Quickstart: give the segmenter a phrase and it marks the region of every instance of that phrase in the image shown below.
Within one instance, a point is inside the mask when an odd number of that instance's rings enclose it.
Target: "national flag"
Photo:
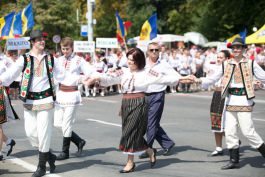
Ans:
[[[118,12],[116,12],[116,16],[117,30],[117,34],[118,34],[122,37],[126,36],[125,35],[125,30],[122,18],[120,17]]]
[[[247,35],[247,29],[245,28],[244,30],[239,33],[234,35],[225,41],[228,43],[232,43],[233,42],[235,38],[242,38],[245,44],[246,33]]]
[[[9,13],[9,14],[5,16],[0,18],[0,36],[2,39],[8,36],[9,36],[9,34],[12,24],[13,18],[15,14],[15,12],[13,12]]]
[[[9,34],[9,38],[11,38],[20,37],[22,34],[22,21],[21,16],[22,12],[21,11],[19,12],[14,16],[12,26]]]
[[[157,15],[156,13],[154,14],[146,21],[145,22],[142,27],[140,35],[140,40],[151,40],[157,36]]]
[[[32,2],[29,2],[31,3],[27,5],[23,10],[21,15],[22,21],[22,32],[24,35],[26,31],[34,26],[34,19],[32,6]]]
[[[128,33],[129,28],[133,25],[132,24],[131,21],[125,21],[127,22],[123,22],[123,23],[125,30],[125,37]],[[121,35],[120,37],[120,35],[117,31],[116,35],[117,39],[120,44],[123,44],[124,43],[124,39],[123,39]]]

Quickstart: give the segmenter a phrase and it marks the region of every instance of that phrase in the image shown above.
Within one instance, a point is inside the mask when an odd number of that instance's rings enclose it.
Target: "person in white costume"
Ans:
[[[78,134],[73,131],[73,124],[75,121],[76,110],[78,105],[81,105],[81,95],[78,89],[78,82],[69,84],[68,80],[74,77],[80,77],[87,78],[93,74],[97,73],[95,69],[90,65],[81,57],[77,56],[73,51],[73,40],[69,37],[64,37],[60,43],[63,56],[59,57],[58,60],[59,65],[63,67],[65,74],[65,78],[59,82],[59,88],[56,93],[56,103],[54,121],[55,126],[61,126],[63,135],[63,143],[62,152],[57,156],[57,160],[63,160],[69,158],[69,154],[70,142],[72,142],[78,147],[77,155],[81,155],[83,148],[86,143],[86,141],[78,136]],[[81,72],[83,74],[81,77]]]
[[[265,72],[256,62],[244,57],[243,55],[245,46],[243,40],[240,38],[236,38],[231,45],[234,58],[231,59],[224,62],[222,66],[211,76],[204,78],[197,79],[192,76],[189,77],[198,82],[201,82],[203,88],[213,84],[222,78],[221,84],[222,90],[221,94],[222,98],[226,97],[225,114],[226,119],[225,124],[225,135],[227,147],[229,150],[230,155],[230,159],[229,163],[222,167],[223,170],[237,168],[239,167],[239,146],[240,142],[237,134],[238,124],[244,136],[248,139],[251,146],[259,151],[265,159],[265,145],[262,139],[255,130],[252,119],[252,112],[254,104],[253,98],[255,97],[253,82],[254,84],[254,76],[264,84],[265,84]]]
[[[147,127],[147,122],[148,108],[147,101],[145,97],[145,93],[149,85],[154,83],[169,84],[169,85],[176,84],[180,80],[185,79],[185,77],[180,76],[173,68],[169,71],[163,72],[158,72],[149,68],[145,69],[146,61],[144,54],[140,49],[136,48],[132,48],[126,53],[127,58],[128,68],[123,67],[120,69],[111,73],[103,74],[95,78],[91,77],[90,82],[98,80],[99,84],[103,86],[107,86],[115,84],[121,84],[122,91],[123,95],[120,115],[122,119],[122,135],[120,140],[119,149],[128,156],[127,162],[124,168],[119,173],[126,173],[133,172],[135,168],[134,155],[138,155],[146,150],[150,158],[150,163],[151,169],[156,163],[156,149],[149,147],[144,137]]]
[[[13,148],[16,144],[15,140],[8,137],[6,135],[4,132],[4,124],[10,120],[8,119],[17,119],[19,118],[15,111],[14,110],[11,104],[11,102],[6,91],[5,87],[1,86],[0,87],[0,131],[0,161],[3,159],[2,148],[3,143],[5,143],[7,149],[6,150],[6,156],[9,156],[12,152]],[[5,57],[0,55],[0,75],[6,71],[12,65],[12,61]]]
[[[50,55],[44,51],[45,47],[45,39],[41,30],[33,30],[30,34],[30,41],[32,45],[32,49],[27,53],[19,57],[19,59],[12,65],[10,69],[3,73],[0,77],[0,85],[8,86],[11,83],[22,73],[22,78],[19,97],[24,103],[24,109],[25,131],[32,145],[38,148],[39,152],[39,159],[37,169],[33,174],[32,177],[38,177],[46,175],[46,162],[48,161],[50,168],[50,172],[53,173],[55,169],[55,164],[56,156],[50,152],[50,147],[52,131],[54,100],[55,100],[54,79],[58,81],[63,80],[65,75],[61,67],[58,65],[57,60],[54,60],[52,55]],[[72,77],[68,79],[67,84],[77,83],[81,81],[81,78],[77,77]]]

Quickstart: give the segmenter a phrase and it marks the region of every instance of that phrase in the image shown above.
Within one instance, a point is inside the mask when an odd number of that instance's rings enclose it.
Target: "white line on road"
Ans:
[[[185,94],[182,93],[178,94],[169,94],[173,96],[189,97],[194,97],[208,99],[212,99],[212,96],[203,95],[189,94]],[[254,99],[254,102],[257,103],[265,104],[265,100]]]
[[[265,120],[263,119],[259,119],[253,118],[253,120],[260,121],[264,121],[265,123]]]
[[[86,120],[94,122],[97,122],[102,124],[115,126],[120,127],[122,126],[119,124],[112,123],[108,122],[95,119],[86,119]],[[166,126],[169,125],[177,125],[177,123],[164,123],[160,125]]]
[[[23,167],[24,168],[33,172],[37,169],[37,166],[31,164],[25,161],[15,157],[11,156],[10,157],[6,159],[6,160],[16,164]],[[54,174],[49,174],[49,171],[46,175],[46,176],[55,177],[61,177],[60,175]]]
[[[108,122],[95,119],[85,119],[89,121],[101,123],[107,125],[111,125],[119,127],[121,127],[121,125],[119,124],[112,123]]]
[[[105,99],[101,99],[91,98],[85,98],[85,100],[96,101],[110,103],[118,103],[118,101],[109,100]]]

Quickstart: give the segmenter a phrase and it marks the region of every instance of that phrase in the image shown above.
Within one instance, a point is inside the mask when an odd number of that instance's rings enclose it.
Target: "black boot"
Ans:
[[[78,148],[77,155],[80,156],[83,150],[84,145],[85,147],[86,141],[82,139],[73,131],[72,130],[71,140],[77,147]]]
[[[224,170],[238,168],[239,166],[239,148],[235,149],[229,149],[230,156],[230,160],[228,164],[227,164],[220,169]]]
[[[49,153],[49,157],[48,161],[50,168],[50,173],[54,173],[56,166],[55,165],[56,157],[57,159],[56,155],[52,154],[50,150]]]
[[[64,160],[69,158],[69,151],[71,138],[69,137],[64,137],[63,139],[63,143],[62,152],[55,158],[58,160]]]
[[[37,170],[33,173],[32,177],[40,177],[45,175],[46,173],[46,162],[49,157],[49,152],[44,152],[46,153],[40,152],[39,153],[39,164],[38,162]]]
[[[262,155],[265,159],[265,144],[263,143],[258,149],[258,150]]]

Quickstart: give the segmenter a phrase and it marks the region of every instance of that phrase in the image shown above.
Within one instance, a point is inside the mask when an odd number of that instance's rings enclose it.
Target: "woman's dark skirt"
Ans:
[[[212,131],[217,132],[223,132],[224,130],[224,118],[223,114],[224,106],[225,99],[221,99],[221,91],[215,91],[213,94],[210,110],[211,122],[211,127]]]
[[[7,122],[6,110],[5,105],[4,91],[4,87],[2,86],[0,86],[0,124],[2,124],[6,122]]]
[[[145,133],[146,133],[148,116],[147,103],[145,97],[139,97],[141,98],[122,99],[121,113],[122,121],[122,136],[120,142],[119,149],[123,151],[124,153],[133,154],[142,151],[146,150],[148,147],[146,140],[144,138]]]

